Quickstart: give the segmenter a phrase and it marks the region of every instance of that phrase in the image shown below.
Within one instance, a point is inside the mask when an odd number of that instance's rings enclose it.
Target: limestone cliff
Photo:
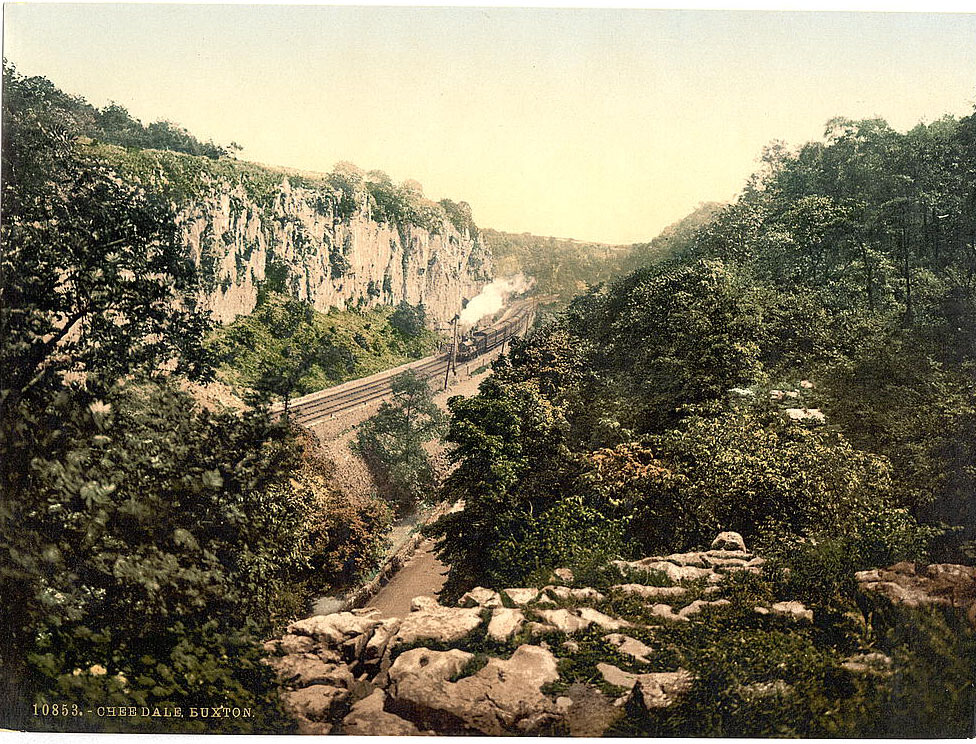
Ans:
[[[398,303],[425,304],[432,319],[444,321],[459,311],[463,300],[476,296],[489,277],[489,257],[481,243],[466,232],[462,233],[445,217],[431,228],[412,224],[393,224],[373,220],[367,205],[345,220],[335,214],[335,200],[329,192],[308,187],[293,187],[286,176],[268,207],[251,200],[243,186],[227,183],[181,213],[180,219],[189,251],[201,270],[204,306],[222,323],[254,309],[259,283],[277,272],[273,279],[283,282],[287,291],[320,309]]]
[[[188,254],[200,270],[201,302],[222,323],[255,309],[260,282],[312,303],[316,309],[363,307],[406,302],[426,305],[430,317],[436,321],[448,320],[492,278],[491,257],[471,218],[469,205],[444,200],[439,203],[426,200],[415,181],[396,186],[381,172],[366,174],[352,166],[330,174],[305,174],[224,158],[216,160],[163,151],[132,151],[103,145],[91,148],[131,180],[167,198],[175,209]]]

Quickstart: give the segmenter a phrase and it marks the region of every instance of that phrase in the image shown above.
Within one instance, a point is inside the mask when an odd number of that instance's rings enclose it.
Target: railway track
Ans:
[[[289,401],[288,406],[289,415],[295,422],[307,427],[331,419],[338,415],[384,400],[392,393],[391,382],[394,376],[410,369],[427,380],[445,377],[451,354],[444,352],[435,355],[366,377],[321,390]],[[523,334],[531,324],[536,305],[530,300],[523,300],[512,307],[494,324],[485,329],[484,342],[477,354],[467,358],[468,362],[486,355],[503,345],[512,337]],[[272,407],[272,412],[280,415],[284,410],[284,404],[277,404]]]

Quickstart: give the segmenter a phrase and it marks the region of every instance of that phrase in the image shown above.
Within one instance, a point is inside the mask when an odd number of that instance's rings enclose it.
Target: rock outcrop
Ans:
[[[863,591],[881,594],[895,603],[910,607],[929,606],[941,606],[954,607],[964,611],[971,625],[976,628],[976,567],[953,564],[933,564],[920,568],[911,562],[902,562],[885,569],[876,569],[858,572],[855,577]]]
[[[433,202],[422,220],[385,221],[372,212],[368,198],[352,210],[340,206],[341,193],[307,180],[277,176],[277,185],[256,196],[245,176],[217,179],[202,173],[188,188],[195,194],[178,212],[178,221],[188,253],[200,271],[200,302],[219,322],[231,322],[237,315],[251,312],[256,305],[259,283],[271,279],[284,290],[322,310],[400,303],[424,304],[433,320],[448,321],[461,309],[463,300],[475,296],[491,278],[491,252],[463,225],[459,228]],[[263,176],[274,178],[271,170]]]
[[[700,634],[702,622],[719,628],[740,617],[749,628],[766,627],[775,633],[800,632],[817,620],[813,611],[797,600],[748,602],[730,580],[738,574],[762,573],[764,561],[750,553],[738,533],[722,533],[709,549],[617,563],[627,583],[596,588],[555,584],[541,588],[471,589],[452,607],[442,605],[432,596],[415,597],[406,617],[380,618],[375,610],[366,609],[308,618],[291,624],[282,638],[267,643],[268,663],[276,672],[283,690],[282,699],[304,734],[337,733],[375,735],[601,735],[618,719],[641,720],[679,702],[696,684],[696,675],[683,667],[672,645],[676,637]],[[976,568],[950,565],[917,566],[905,563],[856,575],[862,589],[910,606],[938,605],[958,608],[972,616],[976,605]],[[893,659],[869,647],[835,659],[836,668],[866,680],[883,680],[893,674]],[[744,681],[738,690],[745,701],[795,694],[789,677]],[[553,580],[572,583],[571,572],[559,571]]]

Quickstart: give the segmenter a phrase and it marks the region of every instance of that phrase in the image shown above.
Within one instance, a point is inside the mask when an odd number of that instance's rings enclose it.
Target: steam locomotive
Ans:
[[[528,311],[519,317],[467,334],[458,341],[457,361],[465,362],[487,353],[497,348],[514,336],[519,335],[528,325],[529,315]]]

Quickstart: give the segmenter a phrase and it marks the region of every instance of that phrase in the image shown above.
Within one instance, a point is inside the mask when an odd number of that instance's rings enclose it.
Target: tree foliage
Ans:
[[[822,589],[832,593],[834,578],[875,561],[920,557],[942,527],[949,526],[937,549],[960,560],[976,531],[972,508],[974,453],[973,329],[976,325],[975,117],[945,119],[899,134],[879,120],[832,120],[823,139],[792,152],[778,144],[766,149],[762,167],[733,204],[706,208],[657,242],[672,254],[576,298],[565,312],[494,365],[495,374],[477,398],[454,405],[450,434],[458,466],[448,483],[466,506],[438,526],[442,552],[452,565],[451,585],[458,589],[526,576],[506,567],[526,554],[506,534],[528,537],[531,520],[574,493],[577,528],[587,523],[590,509],[619,525],[624,551],[655,552],[699,547],[721,529],[734,529],[768,546],[815,543],[844,556]],[[571,546],[575,527],[563,520],[562,544]]]
[[[69,373],[109,382],[136,369],[145,371],[171,367],[200,377],[208,370],[199,344],[207,319],[194,309],[195,274],[177,239],[173,215],[165,202],[124,181],[101,163],[81,155],[72,142],[76,134],[71,118],[55,106],[60,93],[42,78],[22,78],[12,68],[4,67],[3,213],[0,228],[4,249],[0,257],[2,358],[3,405],[10,406],[36,389],[54,387]]]
[[[159,730],[159,719],[74,717],[39,720],[29,715],[30,703],[59,702],[86,710],[101,706],[195,706],[218,704],[252,709],[251,719],[170,721],[171,731],[288,731],[291,724],[280,710],[274,677],[262,661],[261,641],[304,610],[311,592],[342,584],[374,568],[389,512],[375,502],[347,503],[330,487],[326,465],[310,444],[259,412],[232,413],[201,408],[182,388],[187,376],[206,380],[212,372],[202,337],[210,321],[193,306],[197,280],[178,240],[168,198],[124,179],[80,145],[79,109],[42,78],[23,78],[5,65],[4,80],[0,306],[0,591],[5,593],[0,644],[4,725],[16,728]]]
[[[392,398],[390,402],[384,402],[376,414],[360,425],[354,447],[365,459],[379,482],[382,493],[394,503],[398,511],[406,513],[431,494],[435,487],[435,472],[425,445],[442,434],[444,415],[435,402],[427,381],[412,371],[405,371],[391,380]]]

